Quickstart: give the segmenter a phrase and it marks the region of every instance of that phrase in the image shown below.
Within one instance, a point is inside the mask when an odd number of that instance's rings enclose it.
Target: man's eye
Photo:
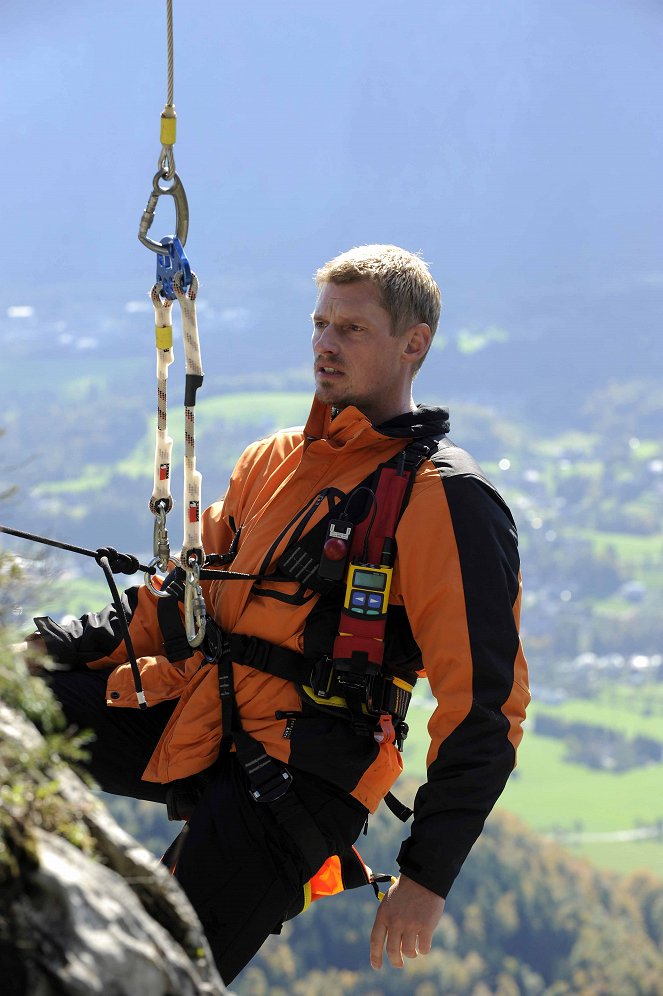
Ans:
[[[351,331],[353,331],[358,332],[363,330],[363,327],[359,325],[355,324],[351,324],[349,327]]]

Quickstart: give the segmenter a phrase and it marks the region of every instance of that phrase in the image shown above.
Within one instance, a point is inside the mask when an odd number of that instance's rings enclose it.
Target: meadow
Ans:
[[[624,772],[597,771],[568,759],[566,745],[559,739],[536,734],[536,716],[545,712],[569,721],[576,720],[617,730],[629,736],[641,733],[663,742],[663,724],[660,717],[663,706],[663,688],[656,686],[637,702],[633,689],[624,685],[604,691],[596,700],[570,700],[553,709],[532,705],[529,710],[525,733],[518,756],[518,765],[498,803],[499,809],[513,813],[542,835],[558,839],[573,854],[585,857],[601,867],[621,872],[645,868],[663,877],[663,764],[652,764]],[[429,740],[426,725],[431,708],[431,698],[420,693],[410,713],[412,722],[404,756],[407,774],[423,779]],[[652,839],[638,839],[637,835],[646,826],[659,835]],[[649,709],[655,709],[658,715],[641,715]]]

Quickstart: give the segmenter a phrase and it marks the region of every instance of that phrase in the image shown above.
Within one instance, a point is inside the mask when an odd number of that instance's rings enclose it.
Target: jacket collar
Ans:
[[[406,412],[386,422],[376,426],[354,406],[348,406],[333,417],[331,406],[322,404],[315,396],[304,430],[306,441],[310,442],[317,439],[327,439],[340,445],[365,433],[367,443],[375,442],[383,437],[409,439],[445,435],[449,430],[449,413],[447,408],[422,405],[418,405],[414,412]]]

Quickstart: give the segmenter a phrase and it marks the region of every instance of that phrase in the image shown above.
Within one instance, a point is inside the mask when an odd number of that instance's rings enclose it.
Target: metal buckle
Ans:
[[[331,686],[334,673],[333,661],[327,656],[322,656],[314,665],[311,672],[310,681],[312,690],[317,697],[322,698],[329,698],[331,691]]]
[[[265,754],[252,765],[247,765],[247,771],[251,783],[250,794],[255,801],[272,803],[282,798],[288,791],[293,780],[293,776],[287,768],[283,768]],[[262,768],[267,768],[267,776],[263,782],[255,786],[255,771]]]

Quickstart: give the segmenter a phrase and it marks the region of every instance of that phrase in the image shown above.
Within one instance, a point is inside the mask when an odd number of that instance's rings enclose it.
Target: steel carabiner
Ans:
[[[152,568],[156,568],[159,563],[159,558],[155,557],[150,562],[147,570],[144,575],[144,582],[149,591],[158,598],[164,598],[169,597],[170,592],[155,587],[153,583],[153,575]]]
[[[152,506],[155,518],[153,536],[153,558],[148,566],[148,570],[144,575],[144,582],[149,591],[157,597],[168,597],[169,593],[155,587],[153,583],[153,575],[150,569],[157,566],[162,570],[166,572],[170,558],[170,549],[166,524],[166,515],[172,505],[172,499],[161,499]]]
[[[172,176],[169,187],[162,186],[160,181],[167,179],[165,170],[161,169],[153,177],[153,188],[140,221],[138,237],[141,243],[151,250],[158,254],[163,254],[164,250],[163,243],[150,238],[147,234],[152,226],[159,198],[165,195],[172,196],[175,204],[176,224],[175,236],[183,247],[185,245],[188,233],[189,221],[189,214],[187,198],[183,185],[177,173]]]
[[[153,535],[153,554],[159,565],[162,571],[166,571],[170,558],[170,550],[166,520],[167,513],[169,510],[169,504],[172,508],[172,500],[161,499],[155,503],[153,511],[155,517]]]
[[[200,574],[200,566],[195,556],[189,557],[186,573],[184,600],[186,637],[190,646],[194,648],[199,647],[205,637],[206,623],[206,614],[205,603],[199,582]]]

